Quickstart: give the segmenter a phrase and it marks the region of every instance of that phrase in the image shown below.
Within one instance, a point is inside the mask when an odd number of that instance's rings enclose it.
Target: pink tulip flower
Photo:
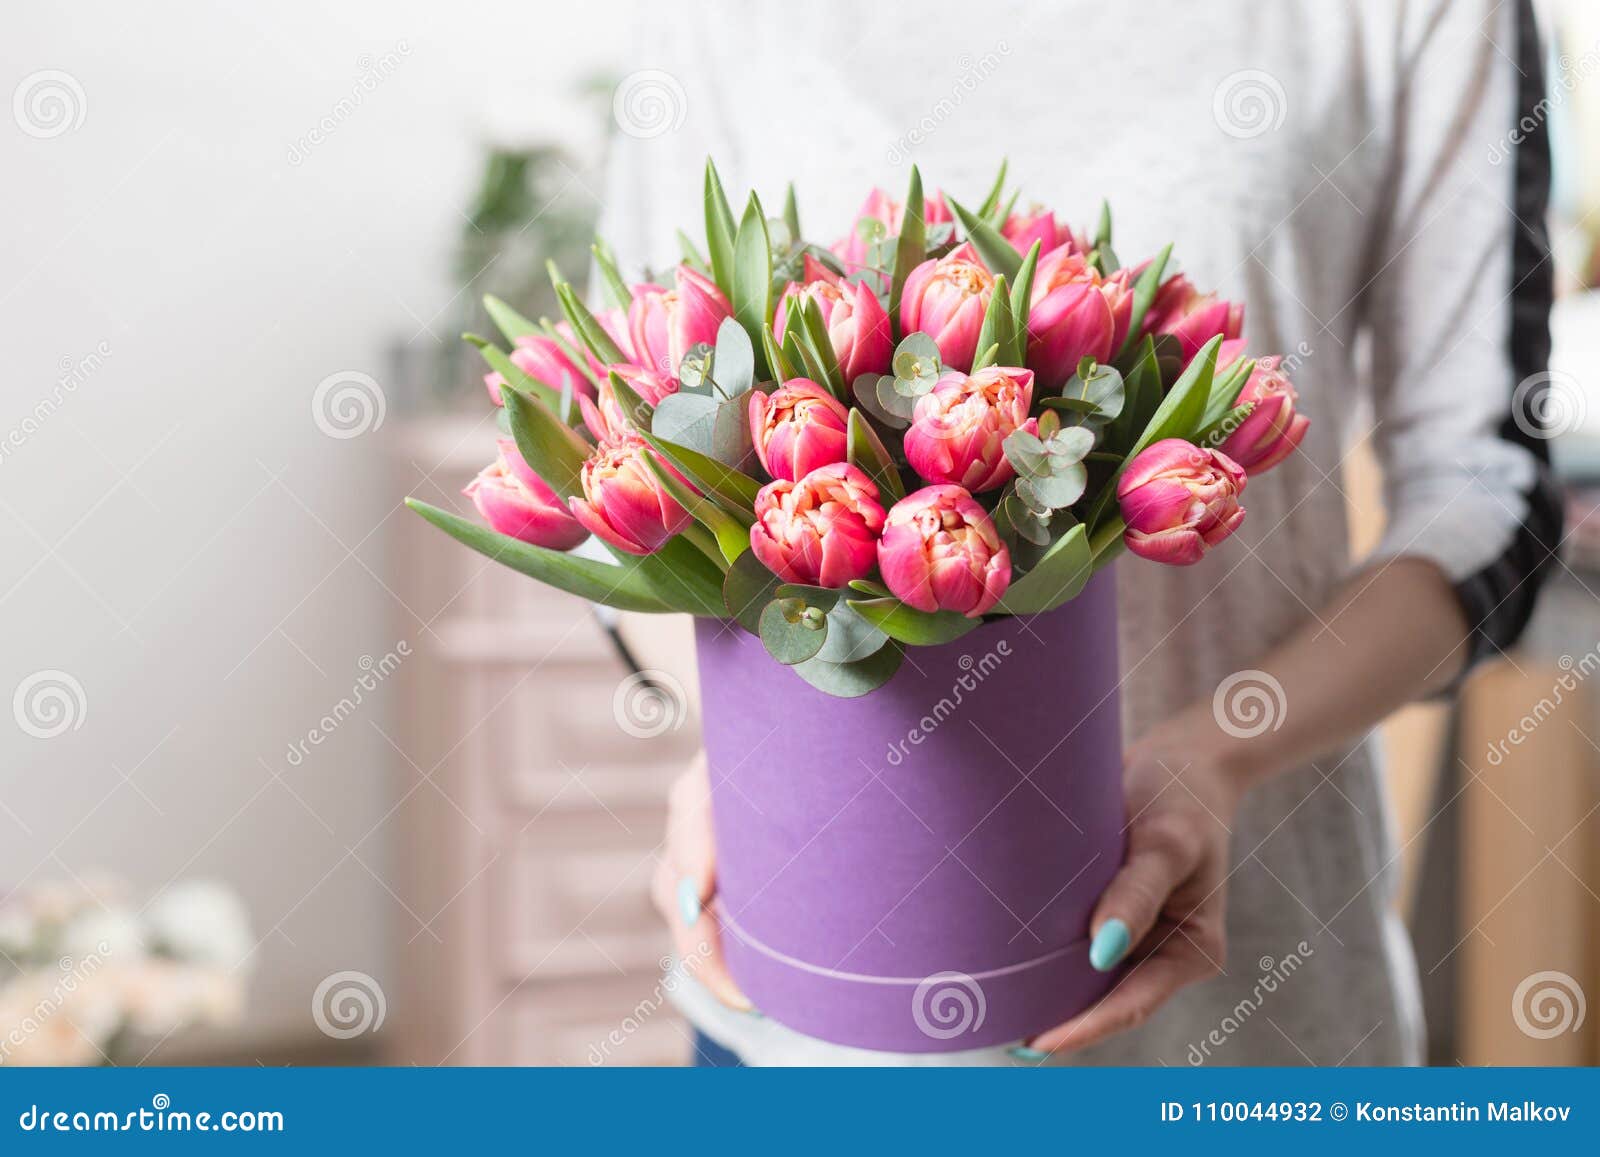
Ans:
[[[904,286],[901,307],[902,332],[906,334],[921,331],[933,338],[945,367],[965,372],[971,369],[984,316],[994,289],[994,279],[969,241],[941,258],[925,261],[910,273]]]
[[[675,381],[681,361],[691,348],[701,343],[714,345],[721,322],[733,313],[727,299],[707,276],[687,265],[680,264],[674,271],[674,288],[670,290],[652,284],[636,285],[628,316],[630,342],[634,363]]]
[[[627,415],[610,381],[610,374],[614,373],[630,386],[644,403],[653,406],[677,391],[679,383],[648,369],[620,363],[601,367],[601,382],[597,396],[592,401],[585,396],[578,399],[585,425],[598,441],[617,440],[638,424]]]
[[[1028,321],[1028,365],[1048,384],[1055,388],[1072,376],[1083,357],[1091,357],[1102,363],[1115,351],[1117,320],[1114,310],[1123,308],[1118,289],[1108,287],[1080,256],[1062,247],[1041,259],[1035,275]],[[1127,295],[1126,309],[1131,311],[1131,294]]]
[[[1293,452],[1303,439],[1310,424],[1309,418],[1296,412],[1297,392],[1287,376],[1281,370],[1282,359],[1277,356],[1258,359],[1236,402],[1237,407],[1254,402],[1254,409],[1225,439],[1220,449],[1251,475],[1263,473],[1281,462]]]
[[[989,516],[964,488],[954,485],[935,485],[913,492],[890,509],[878,550],[878,565],[886,586],[906,605],[928,612],[947,610],[976,619],[994,607],[1011,581],[1011,564],[1008,551]]]
[[[1133,285],[1138,275],[1136,270],[1125,267],[1110,276],[1099,281],[1099,289],[1105,298],[1113,319],[1113,330],[1110,348],[1113,358],[1126,339],[1130,324],[1134,293]]]
[[[511,438],[498,439],[499,456],[496,461],[485,468],[464,490],[486,522],[496,531],[534,545],[561,551],[570,550],[587,538],[588,532],[571,514],[551,488],[526,464]]]
[[[788,324],[788,307],[791,302],[808,299],[816,302],[828,332],[832,348],[846,383],[865,373],[883,374],[889,369],[893,348],[890,320],[875,292],[864,281],[846,282],[808,254],[804,259],[804,282],[789,282],[778,301],[774,317],[774,336],[781,346]]]
[[[1157,292],[1143,322],[1142,334],[1170,334],[1177,338],[1185,361],[1193,357],[1211,338],[1221,335],[1227,340],[1237,339],[1242,335],[1244,308],[1242,304],[1227,301],[1214,294],[1200,294],[1184,274],[1176,274],[1165,280]]]
[[[656,455],[637,434],[625,433],[616,439],[605,441],[592,452],[580,471],[583,496],[570,499],[572,515],[589,531],[616,548],[632,554],[650,554],[686,527],[693,517],[667,493],[645,462],[646,455],[682,481],[682,475]]]
[[[885,520],[876,485],[858,468],[842,461],[815,469],[797,482],[777,480],[759,490],[754,506],[757,522],[751,527],[751,548],[758,560],[785,582],[840,588],[871,573],[876,557],[877,539]]]
[[[1190,565],[1199,561],[1205,552],[1228,537],[1241,523],[1246,513],[1237,500],[1246,483],[1245,471],[1224,453],[1202,448],[1181,439],[1166,439],[1150,445],[1129,463],[1118,484],[1117,494],[1126,528],[1123,541],[1134,555],[1171,565]]]
[[[757,390],[749,391],[748,418],[753,442],[761,463],[771,477],[792,482],[804,477],[819,467],[846,461],[848,410],[825,388],[808,379],[791,379],[770,394]]]
[[[565,382],[569,381],[575,394],[592,394],[593,388],[589,379],[570,358],[559,342],[545,335],[524,335],[516,339],[515,345],[508,358],[517,368],[558,393],[562,391]],[[503,405],[502,389],[505,384],[503,376],[497,371],[484,376],[485,385],[494,404]],[[574,348],[582,347],[574,343]]]
[[[1028,369],[989,367],[971,376],[954,372],[943,375],[933,390],[919,399],[902,443],[908,464],[927,482],[954,484],[974,493],[995,489],[1013,478],[1015,471],[1005,456],[1002,441],[1017,429],[1033,430],[1037,423],[1027,415],[1032,401],[1034,374]]]
[[[1066,224],[1058,224],[1052,211],[1035,206],[1029,213],[1013,213],[1007,217],[1000,229],[1001,233],[1024,257],[1036,241],[1041,245],[1041,259],[1061,247],[1078,254],[1087,252],[1088,247],[1085,239],[1077,235]]]

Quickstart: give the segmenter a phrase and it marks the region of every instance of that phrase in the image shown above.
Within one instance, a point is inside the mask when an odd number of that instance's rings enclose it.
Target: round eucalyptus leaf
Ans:
[[[769,654],[780,663],[791,666],[813,658],[825,643],[828,633],[827,616],[798,598],[778,598],[767,604],[760,616],[759,624],[760,636]]]
[[[873,654],[890,640],[888,635],[853,609],[847,601],[839,601],[828,615],[828,638],[816,657],[827,662],[840,663],[859,662]]]
[[[795,672],[813,686],[833,696],[843,698],[856,698],[871,692],[884,684],[896,673],[904,657],[903,648],[897,644],[884,646],[863,660],[851,663],[834,663],[815,658],[794,666]]]

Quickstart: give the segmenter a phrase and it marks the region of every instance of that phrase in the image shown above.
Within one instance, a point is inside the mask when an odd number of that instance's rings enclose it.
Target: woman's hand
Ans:
[[[1125,789],[1129,819],[1127,861],[1103,894],[1091,921],[1091,963],[1106,972],[1128,957],[1136,961],[1108,995],[1071,1020],[1039,1035],[1016,1053],[1027,1060],[1080,1049],[1140,1024],[1181,987],[1220,973],[1225,957],[1225,884],[1229,869],[1229,838],[1240,790],[1240,780],[1206,751],[1217,730],[1208,714],[1189,731],[1180,724],[1130,748],[1125,757]]]
[[[652,885],[653,901],[672,932],[676,950],[686,971],[726,1005],[741,1011],[750,1011],[751,1005],[735,985],[722,960],[719,923],[709,904],[715,893],[715,853],[711,819],[710,786],[706,760],[702,752],[674,783],[669,791],[667,829],[663,856],[657,865]]]

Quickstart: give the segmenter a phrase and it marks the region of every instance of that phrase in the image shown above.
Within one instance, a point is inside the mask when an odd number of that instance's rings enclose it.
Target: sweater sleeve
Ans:
[[[1472,662],[1509,647],[1522,633],[1561,538],[1562,504],[1549,469],[1548,439],[1555,435],[1547,372],[1552,270],[1544,218],[1549,186],[1549,155],[1543,119],[1541,59],[1529,1],[1439,0],[1402,7],[1410,16],[1400,35],[1389,194],[1370,264],[1365,317],[1371,336],[1376,449],[1384,472],[1388,527],[1375,557],[1421,556],[1435,561],[1452,581],[1470,625]]]

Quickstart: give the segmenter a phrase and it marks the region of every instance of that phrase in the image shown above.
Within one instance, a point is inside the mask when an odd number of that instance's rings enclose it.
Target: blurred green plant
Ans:
[[[586,273],[590,263],[589,243],[595,227],[598,206],[564,151],[555,145],[524,148],[492,147],[487,153],[480,183],[459,238],[452,271],[464,289],[456,332],[485,332],[492,324],[481,302],[486,294],[502,299],[530,318],[558,314],[559,308],[546,270],[548,261],[578,273]],[[479,388],[481,369],[471,350],[455,342],[443,344],[440,371],[434,377],[437,400],[443,402],[459,398],[469,385]]]

